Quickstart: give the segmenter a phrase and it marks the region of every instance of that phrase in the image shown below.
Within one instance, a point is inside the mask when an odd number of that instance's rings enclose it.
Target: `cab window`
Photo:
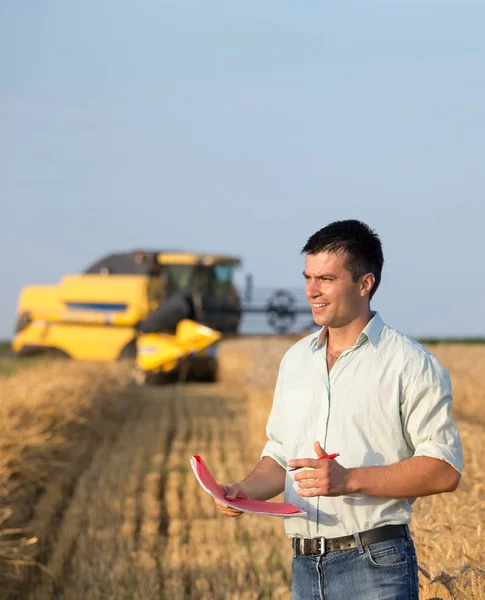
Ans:
[[[167,296],[168,296],[178,291],[186,289],[191,285],[192,281],[193,265],[164,265],[162,271],[162,276],[164,277]]]
[[[233,294],[234,290],[232,281],[233,269],[234,269],[233,265],[218,264],[214,266],[215,284],[215,295],[222,298],[227,299]]]

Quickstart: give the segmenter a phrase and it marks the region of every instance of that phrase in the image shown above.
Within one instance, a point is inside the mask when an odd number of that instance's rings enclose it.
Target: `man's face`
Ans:
[[[347,253],[322,252],[314,255],[307,255],[305,265],[304,276],[306,281],[305,294],[310,305],[315,323],[320,326],[325,325],[332,328],[343,327],[361,315],[367,301],[366,294],[362,292],[362,281],[353,282],[351,274],[347,267]]]

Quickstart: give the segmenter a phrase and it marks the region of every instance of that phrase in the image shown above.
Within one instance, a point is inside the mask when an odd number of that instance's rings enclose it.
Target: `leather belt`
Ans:
[[[407,525],[389,525],[364,531],[357,534],[353,534],[336,538],[327,538],[323,537],[313,538],[293,538],[292,542],[293,550],[296,555],[325,555],[332,552],[354,549],[358,547],[356,539],[356,535],[358,535],[363,546],[396,538],[409,536],[409,530]]]

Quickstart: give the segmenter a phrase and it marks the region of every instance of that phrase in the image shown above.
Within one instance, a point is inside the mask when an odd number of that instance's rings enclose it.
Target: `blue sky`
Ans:
[[[55,283],[66,273],[75,273],[108,252],[146,246],[235,253],[244,259],[244,270],[253,274],[256,285],[303,285],[301,248],[313,232],[335,219],[360,218],[377,230],[383,242],[386,263],[381,286],[372,305],[389,324],[410,335],[485,335],[484,219],[485,67],[485,2],[318,2],[146,0],[142,3],[114,0],[80,2],[5,0],[0,3],[0,193],[4,226],[0,240],[2,291],[0,298],[0,337],[12,336],[18,292],[27,283]]]

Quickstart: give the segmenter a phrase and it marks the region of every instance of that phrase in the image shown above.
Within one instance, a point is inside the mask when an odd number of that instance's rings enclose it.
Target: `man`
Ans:
[[[295,343],[282,359],[267,428],[268,440],[256,469],[242,482],[221,486],[228,500],[236,497],[269,500],[285,490],[285,499],[307,511],[306,518],[285,518],[285,528],[293,547],[293,600],[414,600],[418,598],[416,553],[407,527],[415,498],[455,490],[461,481],[462,453],[460,437],[449,413],[452,397],[449,375],[433,355],[416,342],[385,325],[378,313],[370,310],[370,300],[378,289],[384,260],[380,239],[367,225],[355,220],[333,222],[310,237],[302,252],[306,254],[305,271],[306,295],[319,331]],[[217,502],[224,515],[239,516],[237,511]],[[337,459],[317,460],[333,452],[340,454]]]

